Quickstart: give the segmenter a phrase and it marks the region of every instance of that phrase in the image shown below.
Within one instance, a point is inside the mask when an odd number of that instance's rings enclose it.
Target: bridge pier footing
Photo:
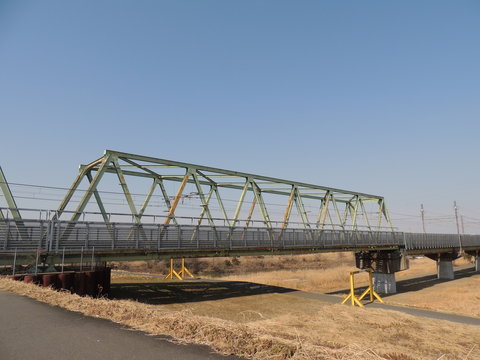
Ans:
[[[393,294],[397,292],[396,285],[395,273],[388,274],[386,273],[378,273],[374,272],[373,275],[373,285],[374,289],[377,293],[388,294]]]
[[[454,276],[453,261],[459,257],[459,254],[456,252],[449,252],[451,253],[427,254],[426,253],[426,257],[436,261],[437,265],[437,279],[453,280]]]
[[[446,279],[450,280],[454,279],[453,261],[451,260],[442,260],[441,258],[437,260],[437,278],[440,279]]]

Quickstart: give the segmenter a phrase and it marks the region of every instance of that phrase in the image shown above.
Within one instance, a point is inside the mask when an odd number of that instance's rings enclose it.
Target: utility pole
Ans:
[[[425,222],[424,211],[424,207],[422,203],[421,205],[421,212],[422,224],[423,232],[425,235],[426,231]]]
[[[458,239],[459,241],[459,245],[460,249],[459,250],[461,254],[463,251],[462,243],[461,238],[459,222],[458,215],[458,209],[456,201],[454,201],[454,207],[456,223]]]
[[[464,223],[464,219],[463,215],[460,216],[461,224],[461,232],[463,236],[465,234]]]

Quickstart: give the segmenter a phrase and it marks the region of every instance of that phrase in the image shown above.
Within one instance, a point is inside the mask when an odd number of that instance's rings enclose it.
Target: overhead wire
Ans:
[[[15,193],[29,195],[31,196],[15,195],[16,198],[27,200],[50,201],[61,201],[63,198],[63,194],[58,194],[50,192],[42,192],[43,189],[62,191],[67,191],[71,189],[65,187],[9,182],[8,184],[13,187],[20,187],[38,189],[38,197],[36,192],[21,190],[17,190]],[[102,199],[103,204],[114,206],[128,206],[125,197],[125,193],[118,191],[99,190],[98,193],[104,195],[113,195],[113,197],[104,196]],[[424,218],[425,222],[434,223],[448,223],[454,221],[455,216],[437,212],[429,211],[427,213],[439,215],[434,217],[429,216]],[[420,215],[407,214],[402,212],[390,211],[393,220],[403,222],[416,221],[420,221]],[[161,199],[161,202],[157,200],[150,201],[149,206],[160,208],[166,207],[164,200],[163,194],[152,194],[150,198]],[[141,206],[147,194],[134,192],[129,194],[134,198],[134,205]],[[183,195],[182,200],[198,199],[200,194],[193,192]],[[470,221],[463,221],[467,224],[476,223],[480,223],[480,219],[469,216],[463,216]],[[312,209],[311,213],[319,211],[319,206],[314,206],[307,203],[303,205],[307,209]],[[285,208],[286,204],[275,203],[271,202],[265,202],[265,205]],[[78,193],[73,195],[70,202],[75,203],[80,202],[81,197]],[[182,203],[180,206],[184,208],[198,209],[198,206]],[[239,199],[222,198],[222,202],[231,202],[238,203]],[[220,212],[221,207],[210,202],[209,207]],[[283,214],[283,212],[269,209],[269,213],[278,215]],[[226,209],[233,210],[236,206],[223,205]],[[84,193],[89,190],[83,189],[76,189],[76,192]],[[366,211],[367,215],[378,215],[378,212],[372,212]],[[254,201],[246,201],[243,202],[247,205]],[[172,200],[175,196],[169,196]],[[138,197],[142,197],[142,199],[135,199]],[[358,213],[362,216],[362,211]]]

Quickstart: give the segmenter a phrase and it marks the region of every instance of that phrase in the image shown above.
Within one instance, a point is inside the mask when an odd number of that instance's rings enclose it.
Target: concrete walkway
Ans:
[[[224,357],[214,353],[208,347],[192,345],[179,345],[171,343],[158,337],[150,336],[138,331],[133,331],[106,320],[86,317],[78,313],[68,311],[39,302],[32,299],[9,293],[0,290],[0,359],[19,360],[29,359],[44,360],[58,359],[81,360],[103,360],[107,359],[124,360],[177,360],[231,360],[240,358],[234,357]]]

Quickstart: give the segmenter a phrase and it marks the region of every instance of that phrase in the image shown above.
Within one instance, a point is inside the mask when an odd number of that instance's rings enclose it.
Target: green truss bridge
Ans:
[[[107,150],[102,157],[80,167],[79,173],[56,210],[35,213],[27,209],[18,209],[5,177],[0,168],[0,186],[6,206],[0,209],[0,265],[31,263],[35,259],[52,265],[62,262],[127,260],[184,257],[306,253],[326,251],[355,251],[357,255],[357,266],[361,268],[374,268],[378,278],[383,275],[388,286],[394,273],[407,267],[405,259],[407,254],[424,254],[439,262],[439,276],[452,276],[451,261],[465,252],[475,256],[479,267],[480,235],[432,234],[407,233],[396,231],[391,221],[384,198],[380,196],[264,176]],[[123,211],[117,212],[107,208],[111,203],[106,199],[113,194],[122,196]],[[145,190],[131,191],[142,186]]]

